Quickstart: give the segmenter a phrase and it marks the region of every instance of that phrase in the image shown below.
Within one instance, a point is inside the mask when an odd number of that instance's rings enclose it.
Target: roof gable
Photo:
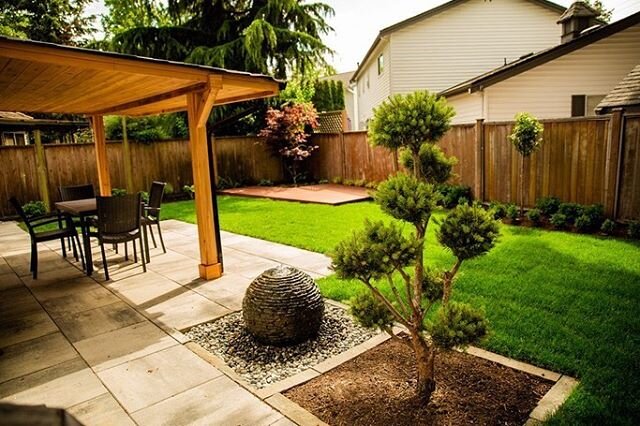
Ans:
[[[412,25],[439,14],[454,7],[469,1],[470,0],[451,0],[441,5],[433,8],[422,13],[409,18],[392,25],[381,30],[355,71],[351,81],[357,79],[372,55],[384,37],[389,35],[394,32]],[[566,9],[562,6],[547,0],[526,0],[558,13],[560,15],[564,13]]]

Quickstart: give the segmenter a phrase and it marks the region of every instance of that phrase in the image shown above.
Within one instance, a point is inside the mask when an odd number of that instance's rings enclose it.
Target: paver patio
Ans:
[[[298,267],[317,278],[329,274],[329,259],[323,255],[222,231],[225,274],[218,280],[206,282],[198,277],[197,231],[195,226],[177,221],[163,221],[163,229],[168,252],[152,249],[148,273],[143,273],[140,264],[128,262],[112,251],[109,255],[111,281],[105,282],[100,269],[92,278],[85,277],[76,263],[62,259],[58,242],[39,246],[40,270],[39,280],[32,280],[29,271],[29,236],[13,222],[0,222],[0,397],[5,403],[40,404],[67,409],[85,424],[219,424],[284,425],[292,423],[281,414],[227,377],[184,345],[188,341],[179,331],[240,309],[244,292],[251,280],[265,269],[282,263]]]
[[[336,184],[318,184],[316,185],[305,185],[296,187],[266,186],[253,186],[237,188],[231,188],[220,191],[221,194],[232,195],[238,195],[246,197],[268,198],[278,200],[296,201],[306,203],[313,203],[334,205],[338,205],[371,199],[368,189],[360,187],[340,185]]]

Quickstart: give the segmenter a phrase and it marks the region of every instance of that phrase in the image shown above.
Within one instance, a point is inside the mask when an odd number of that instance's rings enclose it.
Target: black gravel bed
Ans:
[[[185,334],[194,341],[212,353],[218,356],[240,376],[249,383],[259,389],[265,387],[301,372],[364,342],[378,333],[374,330],[365,328],[360,325],[344,309],[326,303],[324,317],[317,337],[300,344],[282,347],[265,345],[258,342],[246,331],[241,312],[232,313],[216,320],[193,327]]]

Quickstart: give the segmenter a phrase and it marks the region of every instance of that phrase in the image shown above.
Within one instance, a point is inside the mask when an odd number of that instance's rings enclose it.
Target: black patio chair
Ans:
[[[157,226],[160,242],[164,253],[166,253],[166,248],[163,240],[160,223],[160,213],[164,190],[166,184],[165,182],[153,181],[149,194],[149,200],[145,208],[143,219],[144,225],[148,227],[155,249],[157,245],[153,231],[152,224]]]
[[[145,247],[143,242],[142,223],[142,206],[140,193],[131,195],[104,197],[100,196],[96,197],[97,213],[97,217],[91,221],[98,231],[91,235],[97,237],[101,250],[102,257],[106,280],[109,280],[108,268],[104,244],[113,244],[126,243],[130,241],[133,243],[134,262],[137,262],[137,258],[136,239],[140,244],[143,271],[146,272]]]
[[[59,192],[61,201],[73,201],[77,200],[95,198],[95,192],[93,184],[81,184],[83,185],[63,186],[59,186]],[[72,218],[74,224],[77,227],[81,226],[80,218]],[[71,247],[71,242],[68,238],[68,246]]]
[[[92,184],[84,184],[82,185],[66,186],[62,186],[59,188],[60,196],[62,201],[72,201],[76,200],[85,199],[95,198],[95,192],[94,188]]]
[[[37,279],[38,265],[38,255],[37,244],[43,242],[52,241],[60,238],[63,256],[65,259],[67,255],[64,238],[70,238],[72,242],[73,254],[77,262],[79,253],[84,265],[84,261],[81,246],[77,231],[70,217],[61,215],[55,216],[46,215],[29,217],[24,211],[21,204],[15,197],[11,197],[10,202],[23,222],[27,227],[31,241],[31,255],[30,270],[32,273],[33,279]],[[55,223],[58,224],[58,229],[39,231],[36,229],[42,226]],[[63,228],[62,223],[66,224]]]

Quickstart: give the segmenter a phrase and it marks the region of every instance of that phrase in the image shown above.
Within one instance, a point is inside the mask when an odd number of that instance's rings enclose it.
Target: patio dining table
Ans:
[[[92,253],[90,239],[90,226],[88,218],[97,214],[97,209],[96,198],[90,198],[88,199],[84,199],[69,201],[64,201],[55,203],[56,209],[71,216],[78,217],[80,221],[83,240],[83,244],[86,273],[90,276],[93,272]]]
[[[83,247],[86,272],[88,276],[92,275],[93,269],[92,252],[90,238],[90,228],[91,224],[88,219],[97,214],[97,205],[96,198],[83,199],[70,201],[63,201],[55,203],[55,207],[59,211],[80,219],[81,228],[83,240]],[[145,247],[144,250],[148,263],[150,259],[147,237],[147,228],[143,224],[142,228]]]

